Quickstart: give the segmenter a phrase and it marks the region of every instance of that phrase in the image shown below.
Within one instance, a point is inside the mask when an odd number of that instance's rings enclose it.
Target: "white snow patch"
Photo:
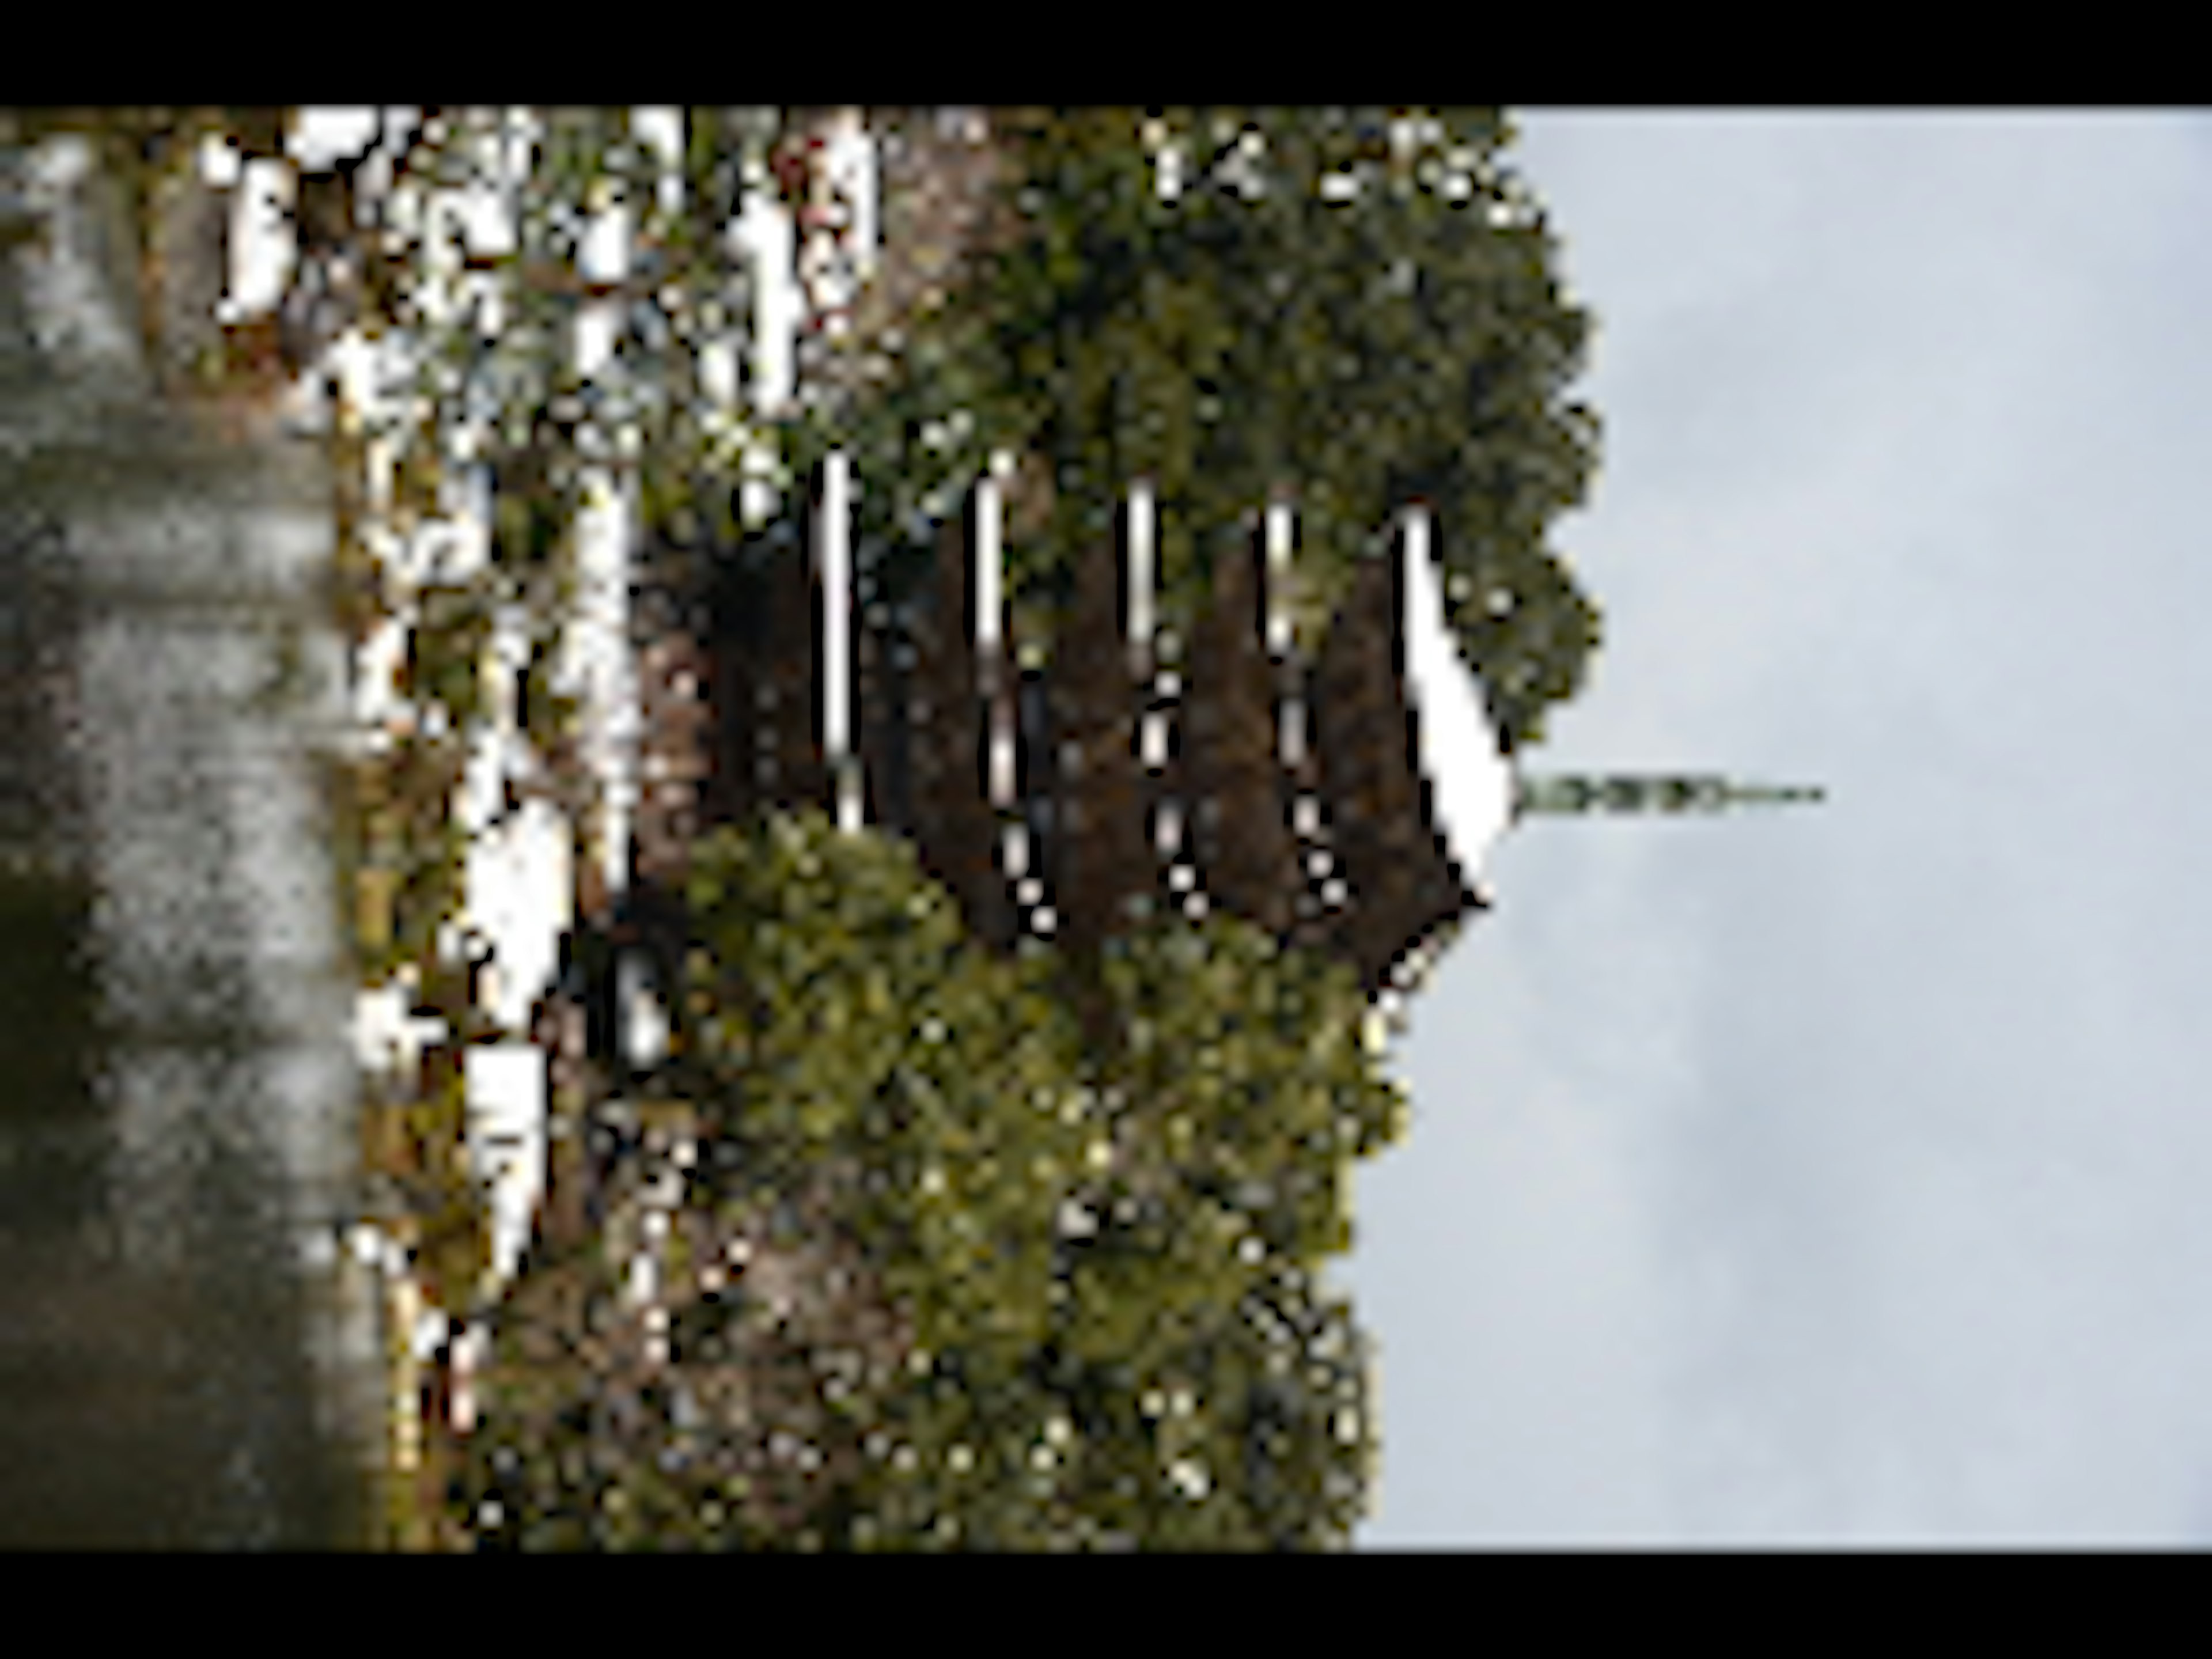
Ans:
[[[492,1272],[501,1283],[513,1277],[532,1229],[536,1205],[544,1188],[547,1055],[540,1047],[520,1041],[470,1046],[465,1055],[468,1144],[476,1178],[489,1185],[493,1238]]]
[[[1429,551],[1429,525],[1425,509],[1408,513],[1404,529],[1406,657],[1408,697],[1417,702],[1421,769],[1431,785],[1431,797],[1445,843],[1467,883],[1480,889],[1480,872],[1511,820],[1513,768],[1503,752],[1483,703],[1479,683],[1462,659],[1446,624],[1438,572]]]

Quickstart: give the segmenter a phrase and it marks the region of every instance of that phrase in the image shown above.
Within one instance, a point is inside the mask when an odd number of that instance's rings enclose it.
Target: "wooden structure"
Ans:
[[[1026,933],[1092,952],[1139,911],[1225,909],[1294,946],[1320,950],[1349,963],[1371,1000],[1416,977],[1421,957],[1481,904],[1431,820],[1404,682],[1398,561],[1380,558],[1362,568],[1316,659],[1269,650],[1263,549],[1219,562],[1209,605],[1167,665],[1156,642],[1128,640],[1127,562],[1103,550],[1079,568],[1076,598],[1050,665],[1015,669],[976,643],[974,494],[964,516],[940,525],[928,580],[899,606],[852,604],[851,727],[866,825],[912,841],[921,865],[957,897],[974,937],[1003,953]],[[688,931],[681,898],[690,842],[700,831],[809,807],[837,815],[822,668],[827,621],[817,524],[787,520],[738,548],[663,563],[640,592],[644,731],[630,889],[609,920],[613,943],[641,951],[664,992],[675,985]],[[591,1048],[611,1056],[616,1018],[610,982],[599,999]],[[993,792],[993,732],[1012,737],[1013,787]]]
[[[1398,562],[1380,559],[1363,571],[1316,660],[1271,649],[1265,618],[1267,562],[1257,526],[1249,558],[1221,561],[1208,607],[1187,641],[1130,639],[1126,561],[1103,545],[1079,568],[1075,604],[1050,666],[1025,669],[977,646],[976,566],[982,490],[972,489],[961,513],[937,525],[927,580],[899,604],[844,597],[852,664],[851,731],[866,823],[911,840],[922,866],[957,897],[973,936],[1003,952],[1031,932],[1074,951],[1096,951],[1137,908],[1231,911],[1288,942],[1337,955],[1376,999],[1417,969],[1415,945],[1436,942],[1481,902],[1452,862],[1430,817],[1404,688]],[[603,965],[625,947],[647,961],[668,1004],[689,933],[680,901],[690,844],[701,830],[811,805],[836,816],[838,799],[822,670],[826,629],[818,507],[806,506],[735,547],[647,550],[634,598],[643,732],[629,889],[595,916],[591,954]],[[879,134],[880,243],[851,302],[835,301],[857,349],[824,355],[817,334],[801,345],[802,369],[839,396],[876,343],[908,329],[965,280],[971,254],[1011,231],[992,192],[1006,164],[985,111],[872,112],[867,125]],[[844,224],[854,216],[817,167],[827,118],[794,111],[777,171],[787,200],[811,221]],[[616,1059],[616,974],[586,971],[589,1052]],[[1018,532],[1035,479],[1022,476],[1004,507]],[[1012,749],[1012,787],[994,787],[994,734]]]

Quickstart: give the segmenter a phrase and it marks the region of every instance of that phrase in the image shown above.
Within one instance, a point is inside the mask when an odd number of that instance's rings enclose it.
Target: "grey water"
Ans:
[[[318,451],[303,439],[246,448],[198,441],[150,392],[124,316],[113,198],[94,170],[0,150],[0,218],[44,216],[46,246],[0,251],[0,1547],[161,1549],[345,1547],[365,1540],[380,1378],[373,1294],[340,1244],[357,1190],[357,1076],[347,1035],[352,985],[329,855],[331,814],[319,780],[344,705],[343,658],[325,602],[331,520]]]

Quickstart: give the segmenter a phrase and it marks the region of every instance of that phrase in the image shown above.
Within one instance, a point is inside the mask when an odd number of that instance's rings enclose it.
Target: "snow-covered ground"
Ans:
[[[467,1069],[471,1149],[492,1188],[495,1273],[510,1274],[528,1237],[544,1179],[546,1054],[527,1040],[528,1011],[557,966],[559,939],[575,915],[577,830],[538,802],[502,816],[503,785],[535,765],[503,692],[469,761],[467,781],[455,805],[471,836],[465,912],[450,945],[489,959],[479,992],[506,1038],[471,1051]],[[750,333],[752,409],[738,410],[735,337],[711,351],[703,378],[734,425],[792,409],[798,337],[810,312],[824,316],[831,334],[874,253],[873,142],[848,112],[828,121],[819,164],[848,213],[839,223],[803,226],[763,192],[751,193],[732,235],[757,263],[756,307]],[[586,752],[603,799],[600,880],[611,895],[624,886],[629,818],[636,799],[637,694],[628,641],[631,502],[618,470],[602,466],[592,479],[579,531],[580,595],[568,665],[585,690]],[[1407,672],[1420,713],[1421,757],[1449,845],[1472,881],[1509,822],[1512,781],[1474,685],[1450,643],[1425,517],[1416,511],[1406,525]],[[240,189],[235,300],[242,314],[274,301],[287,269],[282,167],[257,164]],[[480,568],[489,552],[489,504],[462,489],[444,521],[380,543],[403,588]],[[332,348],[352,416],[374,422],[394,410],[387,390],[404,368],[403,343],[352,337]],[[366,646],[356,667],[356,712],[367,740],[410,715],[392,688],[408,623],[404,613]],[[406,112],[314,112],[301,124],[294,156],[309,167],[404,134]],[[436,1028],[407,1019],[404,987],[362,992],[360,1022],[364,1064],[407,1066]],[[450,214],[461,234],[480,249],[514,246],[513,173],[416,211]],[[994,662],[1003,641],[997,487],[988,479],[979,518],[977,647]],[[851,602],[830,606],[828,732],[835,759],[849,762]],[[1149,502],[1139,489],[1133,515],[1131,644],[1151,635],[1153,598]],[[615,202],[593,219],[582,258],[592,276],[617,279],[627,270],[629,210]],[[851,565],[838,510],[851,480],[833,466],[823,568],[830,592],[848,587]],[[589,376],[607,367],[615,319],[611,301],[598,302],[578,330],[579,367]],[[665,1015],[627,975],[622,988],[646,1053],[665,1037]],[[994,800],[1012,804],[1012,732],[994,731],[991,751]],[[639,125],[647,142],[673,154],[673,112],[654,111]],[[423,295],[434,313],[459,301],[458,266]],[[1288,551],[1288,507],[1268,513],[1273,569]],[[1285,709],[1284,757],[1294,760],[1304,740],[1304,709]],[[858,824],[857,777],[841,765],[840,822]],[[501,633],[495,686],[513,687],[512,632]],[[1270,645],[1287,644],[1287,617],[1270,618]],[[1008,847],[1010,872],[1025,872],[1026,848]],[[1143,752],[1159,750],[1159,733],[1148,723]]]
[[[463,787],[453,805],[470,836],[464,907],[443,945],[483,963],[477,994],[504,1038],[471,1048],[465,1066],[471,1158],[490,1190],[495,1281],[511,1276],[530,1236],[544,1183],[548,1055],[528,1039],[530,1009],[558,968],[560,938],[575,917],[580,829],[538,800],[504,812],[505,786],[538,767],[514,717],[515,629],[495,630],[491,721],[474,737]],[[756,191],[732,236],[754,262],[756,304],[750,326],[710,349],[704,379],[735,430],[793,409],[797,339],[810,311],[842,311],[872,255],[875,216],[872,143],[849,111],[828,122],[820,160],[827,182],[850,209],[844,223],[800,228],[787,208]],[[639,702],[629,636],[633,492],[618,465],[589,471],[578,530],[579,605],[566,632],[568,683],[581,691],[582,750],[599,793],[599,884],[611,897],[625,887],[630,819],[636,805]],[[441,518],[403,538],[384,524],[368,532],[401,596],[398,613],[367,641],[354,666],[355,711],[362,744],[375,749],[401,724],[429,715],[405,706],[393,683],[413,618],[405,596],[428,581],[465,579],[488,560],[490,507],[479,478],[463,474]],[[485,151],[483,175],[467,186],[392,205],[403,224],[447,228],[420,300],[432,317],[450,316],[468,297],[457,256],[461,243],[484,253],[512,249],[531,128],[520,120]],[[229,319],[238,321],[277,302],[294,258],[282,210],[293,187],[284,163],[240,165],[216,148],[203,159],[213,178],[238,184]],[[386,185],[414,112],[356,108],[307,111],[287,147],[294,165],[310,168],[366,155],[359,185],[372,193]],[[409,374],[408,343],[388,336],[373,343],[356,332],[334,343],[327,360],[343,387],[334,416],[376,428],[401,412],[395,390]],[[364,988],[356,1021],[363,1065],[410,1068],[440,1025],[409,1016],[409,986]],[[589,220],[579,260],[587,277],[616,281],[627,273],[634,221],[629,205],[614,200]],[[619,980],[633,1058],[649,1061],[665,1042],[666,1016],[633,974]],[[617,317],[612,300],[587,304],[576,334],[577,368],[589,379],[609,370]],[[639,134],[672,164],[683,136],[674,110],[640,111]],[[389,440],[371,441],[372,507],[387,507],[394,453]],[[483,1339],[472,1328],[455,1355],[463,1383],[456,1415],[468,1417],[465,1376]],[[425,1357],[447,1328],[440,1310],[422,1309],[416,1342]],[[737,362],[750,339],[751,409],[738,409]],[[830,646],[836,663],[848,659],[848,617],[841,607]],[[840,585],[848,565],[841,535],[823,552]],[[761,479],[749,491],[750,513],[773,508],[771,488]],[[833,738],[844,748],[850,705],[833,703]],[[757,475],[767,457],[754,442],[747,458]],[[848,789],[845,816],[857,821],[858,793]],[[672,173],[661,180],[664,198],[682,187]]]

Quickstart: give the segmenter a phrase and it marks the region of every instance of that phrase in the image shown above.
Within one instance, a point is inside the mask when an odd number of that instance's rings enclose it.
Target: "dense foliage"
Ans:
[[[581,1253],[541,1258],[509,1294],[469,1499],[489,1535],[542,1544],[1316,1546],[1348,1535],[1373,1452],[1359,1333],[1315,1273],[1350,1241],[1344,1171],[1401,1131],[1405,1108],[1361,1040],[1364,1006],[1346,974],[1232,920],[1164,918],[1109,941],[1100,969],[1111,1040],[1087,1042],[1073,1018],[1066,964],[1042,945],[1003,960],[977,951],[903,845],[803,817],[699,848],[692,1045],[672,1070],[704,1139],[665,1244],[670,1352],[622,1292],[635,1240],[617,1214]],[[1597,635],[1597,615],[1544,538],[1550,520],[1580,499],[1595,459],[1595,421],[1563,398],[1586,346],[1587,319],[1560,296],[1543,219],[1495,159],[1510,129],[1496,113],[1457,112],[1416,131],[1374,109],[1006,112],[1006,233],[973,252],[957,295],[901,319],[870,394],[824,404],[780,434],[784,483],[840,445],[855,455],[863,570],[915,571],[994,450],[1021,455],[1048,480],[1043,512],[1009,527],[1008,592],[1034,617],[1066,603],[1079,562],[1111,547],[1110,509],[1138,475],[1156,488],[1166,617],[1188,622],[1219,547],[1278,492],[1297,502],[1310,641],[1398,504],[1419,495],[1436,507],[1450,618],[1509,744],[1540,737],[1544,709],[1575,691]],[[635,456],[647,531],[732,535],[733,483],[758,432],[702,396],[701,351],[742,328],[752,295],[724,232],[778,125],[774,112],[694,111],[675,206],[617,112],[545,111],[516,247],[477,249],[425,200],[469,180],[503,130],[488,112],[434,112],[398,165],[374,232],[355,239],[368,326],[410,342],[418,402],[402,415],[395,527],[433,518],[465,459],[487,461],[496,480],[490,569],[425,592],[402,689],[442,714],[363,769],[357,854],[378,895],[364,976],[419,970],[421,1000],[468,1036],[466,978],[437,952],[465,852],[447,810],[465,737],[482,714],[477,665],[488,617],[510,605],[531,617],[535,708],[574,593],[568,530],[592,459]],[[442,1072],[393,1119],[392,1164],[423,1187],[424,1267],[449,1306],[465,1303],[483,1245],[452,1200],[465,1190],[457,1079]],[[275,154],[276,112],[143,111],[27,115],[18,131],[90,130],[127,185],[140,235],[198,134],[220,129]],[[576,276],[586,216],[618,194],[640,204],[611,359],[586,378],[564,349],[592,289]],[[735,1244],[820,1285],[797,1309],[704,1270]],[[340,505],[342,567],[362,574],[354,635],[387,602]],[[457,263],[462,303],[428,302]]]
[[[1494,722],[1511,746],[1540,737],[1543,708],[1575,693],[1598,637],[1598,612],[1544,540],[1550,520],[1582,501],[1596,457],[1596,417],[1565,395],[1583,365],[1589,319],[1562,296],[1545,218],[1497,156],[1512,130],[1495,111],[1451,110],[1423,120],[1370,108],[997,111],[1011,231],[976,253],[960,300],[917,332],[882,398],[818,416],[799,464],[838,443],[857,453],[859,477],[890,482],[860,504],[864,542],[919,555],[918,523],[947,511],[994,448],[1038,458],[1049,481],[1050,510],[1034,534],[1008,533],[1006,583],[1020,614],[1066,606],[1077,560],[1112,546],[1112,514],[1131,479],[1149,477],[1156,495],[1164,617],[1187,623],[1201,601],[1215,549],[1249,532],[1259,504],[1286,496],[1297,505],[1305,631],[1317,642],[1358,560],[1378,554],[1395,510],[1417,497],[1433,507],[1451,623],[1467,659],[1481,669]]]
[[[1046,643],[1080,556],[1111,544],[1111,512],[1133,478],[1151,478],[1158,508],[1164,617],[1188,623],[1221,538],[1243,534],[1257,504],[1286,495],[1298,506],[1302,628],[1317,643],[1356,561],[1378,553],[1395,508],[1419,496],[1434,507],[1449,619],[1509,748],[1540,738],[1545,709],[1576,694],[1599,637],[1599,614],[1546,538],[1550,522],[1583,500],[1596,458],[1596,417],[1568,393],[1583,366],[1590,319],[1563,295],[1546,216],[1503,161],[1512,126],[1495,110],[1200,106],[994,112],[1005,201],[957,289],[853,346],[870,367],[838,382],[870,390],[817,404],[763,453],[753,422],[702,396],[702,350],[750,313],[751,282],[726,231],[779,138],[777,111],[690,109],[677,193],[662,192],[663,164],[617,109],[532,111],[533,172],[514,248],[472,248],[456,225],[418,207],[392,213],[350,248],[374,319],[416,339],[424,432],[484,425],[474,453],[501,474],[501,562],[511,578],[543,562],[580,497],[579,459],[626,451],[639,459],[646,523],[734,532],[734,477],[759,453],[779,483],[806,477],[833,447],[854,457],[862,571],[896,592],[931,556],[930,523],[953,513],[994,451],[1021,457],[1046,480],[1048,510],[1006,541],[1007,590],[1021,626]],[[22,131],[87,131],[127,184],[139,218],[202,134],[224,131],[258,155],[281,149],[281,110],[26,111]],[[592,210],[619,198],[637,208],[609,363],[586,378],[560,348],[593,290],[576,275]],[[428,111],[386,196],[468,185],[521,131],[497,111]],[[461,255],[472,301],[452,308],[418,303],[422,276],[444,248]]]
[[[1170,923],[1118,945],[1105,974],[1127,1043],[1115,1054],[1085,1054],[1048,948],[998,958],[963,939],[950,897],[920,872],[907,844],[805,815],[700,848],[691,1051],[681,1066],[705,1141],[685,1184],[684,1262],[720,1262],[737,1238],[764,1251],[794,1193],[835,1194],[823,1228],[846,1251],[809,1294],[878,1310],[877,1328],[899,1335],[866,1364],[839,1358],[834,1310],[731,1325],[743,1291],[719,1292],[720,1343],[640,1370],[633,1396],[690,1400],[690,1428],[605,1403],[615,1361],[572,1368],[565,1397],[519,1362],[552,1308],[613,1353],[619,1256],[545,1265],[515,1289],[501,1340],[515,1382],[488,1419],[482,1474],[511,1538],[557,1540],[560,1516],[603,1512],[609,1483],[645,1481],[616,1510],[659,1505],[655,1541],[778,1547],[811,1531],[826,1546],[1316,1546],[1344,1540],[1364,1502],[1373,1441],[1364,1417],[1363,1348],[1346,1309],[1316,1292],[1318,1263],[1349,1242],[1342,1182],[1350,1158],[1385,1145],[1402,1127],[1403,1104],[1361,1042],[1364,1004],[1343,969],[1285,953],[1240,922]],[[625,1440],[588,1505],[556,1470]],[[732,1370],[751,1380],[719,1422],[696,1401],[730,1401]],[[703,1293],[689,1285],[674,1299],[698,1329]],[[795,1370],[817,1382],[779,1395],[766,1378]]]

